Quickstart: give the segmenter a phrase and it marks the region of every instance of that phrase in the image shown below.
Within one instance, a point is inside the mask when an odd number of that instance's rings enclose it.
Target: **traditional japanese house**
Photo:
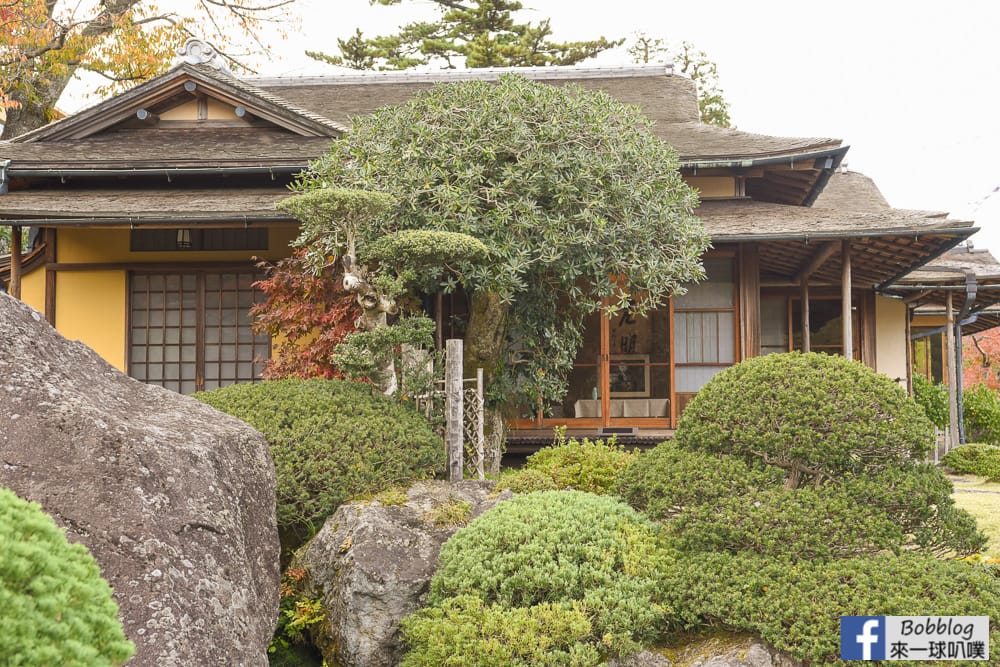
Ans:
[[[571,82],[640,106],[655,123],[654,132],[678,151],[685,180],[701,192],[699,214],[711,235],[713,247],[704,258],[708,279],[645,318],[591,316],[566,397],[560,404],[525,407],[517,417],[512,442],[547,441],[555,424],[594,433],[616,431],[659,439],[672,428],[688,400],[717,372],[746,357],[795,349],[845,354],[903,382],[908,377],[907,304],[889,289],[903,277],[973,234],[971,222],[950,220],[944,214],[815,204],[849,148],[836,139],[773,137],[701,124],[693,82],[663,66],[542,68],[348,74],[305,78],[240,78],[190,56],[165,74],[95,106],[0,145],[0,224],[33,229],[31,248],[16,247],[4,276],[9,291],[39,309],[64,335],[80,339],[134,377],[185,392],[255,379],[260,370],[253,360],[267,356],[268,340],[250,332],[246,309],[255,300],[253,256],[281,258],[296,232],[295,221],[274,210],[292,177],[350,127],[350,117],[405,100],[438,82],[474,78],[492,80],[509,71],[555,85]],[[464,314],[463,304],[451,298],[435,310],[443,328]]]

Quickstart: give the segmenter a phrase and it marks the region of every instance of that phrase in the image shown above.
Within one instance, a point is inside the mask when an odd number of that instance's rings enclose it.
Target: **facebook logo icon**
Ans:
[[[885,616],[841,616],[840,621],[840,644],[842,660],[884,660],[886,656],[886,627]]]

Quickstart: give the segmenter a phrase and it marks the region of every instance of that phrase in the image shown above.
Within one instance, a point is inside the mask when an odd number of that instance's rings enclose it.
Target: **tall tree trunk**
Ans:
[[[488,389],[500,367],[504,346],[509,310],[508,304],[503,303],[497,294],[490,292],[478,292],[471,296],[470,318],[464,344],[464,359],[465,373],[467,377],[474,376],[477,368],[484,368],[484,385]],[[500,407],[487,407],[485,416],[486,428],[486,446],[484,454],[484,466],[487,473],[498,473],[506,435],[506,420]]]

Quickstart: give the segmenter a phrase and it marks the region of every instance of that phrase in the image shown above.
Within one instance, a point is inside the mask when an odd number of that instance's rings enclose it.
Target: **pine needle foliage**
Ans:
[[[0,651],[4,664],[14,667],[43,667],[120,665],[134,653],[134,645],[126,639],[109,584],[102,578],[99,566],[84,545],[68,543],[63,532],[38,504],[23,500],[7,489],[0,487],[0,629]]]

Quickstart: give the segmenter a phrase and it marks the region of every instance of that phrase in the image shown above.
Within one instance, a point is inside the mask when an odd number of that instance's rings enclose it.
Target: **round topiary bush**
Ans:
[[[622,654],[637,649],[660,633],[665,619],[663,608],[655,603],[657,592],[653,573],[657,566],[657,532],[655,526],[631,508],[608,497],[575,491],[546,491],[519,496],[497,505],[451,537],[443,546],[439,558],[439,568],[431,582],[430,606],[441,606],[447,599],[461,595],[473,595],[487,604],[511,608],[526,608],[545,603],[581,603],[593,620],[594,634],[590,639],[603,653]]]
[[[408,405],[373,393],[370,386],[337,380],[309,380],[288,379],[252,384],[238,384],[194,396],[222,411],[242,419],[261,432],[268,440],[276,472],[277,517],[284,547],[294,547],[310,536],[340,504],[352,497],[368,495],[418,479],[430,478],[444,471],[445,462],[444,446],[427,421]]]
[[[942,459],[942,463],[949,468],[957,472],[981,476],[992,482],[1000,482],[1000,446],[978,443],[972,443],[959,446],[948,452]]]
[[[878,471],[887,466],[921,458],[933,444],[934,428],[920,407],[893,381],[858,362],[824,354],[792,352],[748,359],[718,374],[704,386],[686,408],[676,430],[676,444],[689,449],[736,455],[749,460],[756,459],[786,470],[789,488],[844,475]]]
[[[110,587],[101,575],[99,566],[84,545],[69,543],[64,534],[39,505],[21,499],[8,489],[0,488],[0,629],[0,652],[6,665],[32,667],[43,665],[120,665],[134,653],[134,645],[126,639]]]
[[[992,445],[1000,445],[1000,395],[997,391],[979,383],[967,389],[963,394],[963,414],[969,437],[973,442],[980,442]]]
[[[497,483],[502,488],[509,488],[516,493],[570,488],[576,490],[599,494],[609,494],[617,476],[638,454],[638,450],[628,452],[612,438],[607,441],[600,439],[593,441],[587,439],[566,438],[564,429],[557,429],[554,443],[527,457],[524,468],[506,475]]]

